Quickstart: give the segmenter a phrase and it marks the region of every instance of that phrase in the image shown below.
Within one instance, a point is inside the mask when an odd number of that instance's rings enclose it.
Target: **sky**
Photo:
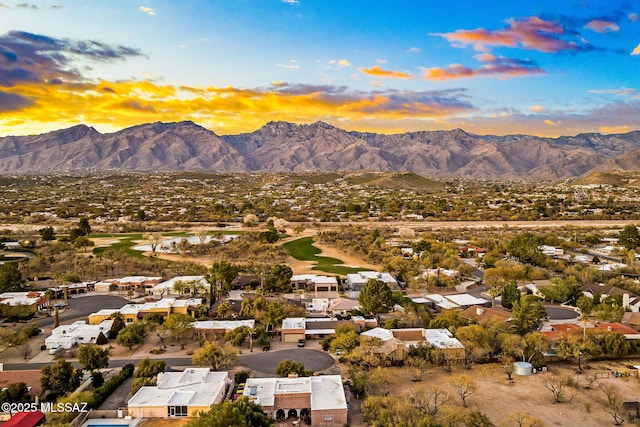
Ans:
[[[473,134],[529,134],[551,137],[591,132],[622,133],[640,129],[640,0],[451,0],[38,0],[24,1],[0,0],[0,136],[37,134],[85,123],[105,133],[144,123],[191,120],[219,135],[253,132],[272,120],[305,124],[321,121],[348,130],[389,133],[460,128]]]

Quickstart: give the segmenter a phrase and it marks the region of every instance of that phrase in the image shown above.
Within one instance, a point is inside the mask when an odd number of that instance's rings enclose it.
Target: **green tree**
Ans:
[[[193,330],[193,323],[194,319],[189,315],[182,313],[170,313],[166,318],[163,324],[171,333],[174,338],[177,339],[180,344],[182,349],[184,349],[187,340],[191,337]]]
[[[31,399],[28,395],[29,389],[24,382],[10,383],[6,388],[0,390],[0,402],[27,402]]]
[[[118,312],[111,314],[110,318],[114,320],[114,321],[109,331],[109,338],[111,339],[115,339],[120,331],[125,328],[126,325],[125,325],[122,314]]]
[[[83,365],[85,370],[90,371],[95,371],[107,367],[109,363],[109,350],[104,348],[104,350],[97,346],[88,344],[80,346],[78,353],[78,361]]]
[[[38,230],[38,232],[41,236],[43,241],[52,241],[56,239],[54,227],[48,226]]]
[[[296,374],[299,376],[310,376],[313,372],[306,370],[303,364],[290,359],[285,359],[280,362],[276,368],[275,373],[277,377],[287,377],[291,374]]]
[[[79,369],[74,369],[71,363],[63,359],[59,359],[52,365],[46,366],[42,368],[41,383],[43,388],[55,396],[63,396],[74,391],[79,386],[82,376],[82,371]]]
[[[518,235],[511,240],[507,245],[507,249],[511,255],[517,258],[521,262],[525,264],[531,264],[537,266],[544,266],[546,261],[546,257],[539,248],[543,243],[541,238],[529,232],[525,232]]]
[[[637,227],[630,224],[625,226],[618,236],[618,240],[620,244],[629,250],[634,250],[640,247],[640,234]]]
[[[196,351],[192,358],[193,365],[201,365],[210,366],[215,371],[227,368],[237,362],[237,350],[233,347],[229,345],[221,346],[215,342],[211,341],[207,341],[198,351]]]
[[[593,311],[593,299],[584,295],[578,298],[576,305],[580,312],[580,319],[583,323],[583,335],[586,336],[586,329],[587,323]]]
[[[375,315],[382,312],[387,312],[392,307],[393,301],[393,296],[390,287],[383,281],[376,279],[369,279],[366,284],[362,288],[358,300],[364,313]]]
[[[210,285],[210,292],[209,307],[212,307],[218,300],[223,289],[230,288],[231,281],[236,277],[240,269],[237,265],[224,261],[213,262],[210,273],[206,278]]]
[[[577,372],[582,373],[582,361],[598,355],[603,351],[590,333],[586,337],[579,335],[571,335],[565,339],[563,339],[556,341],[554,348],[559,358],[565,360],[575,358],[578,365]]]
[[[19,268],[17,263],[13,262],[6,262],[0,266],[0,292],[17,291],[21,291],[25,289],[24,286],[26,280],[23,276]]]
[[[269,274],[265,279],[264,284],[266,289],[272,291],[278,291],[285,292],[290,291],[291,287],[291,278],[293,274],[292,269],[288,265],[280,264],[276,264],[273,268]]]
[[[83,234],[81,234],[86,236],[90,234],[92,230],[92,229],[87,218],[82,218],[79,220],[78,227],[81,231],[82,229]]]
[[[524,296],[518,301],[514,302],[512,313],[512,322],[515,327],[517,332],[522,335],[532,331],[542,320],[546,318],[547,314],[545,309],[539,301],[533,302],[531,296]]]
[[[144,340],[144,335],[140,332],[138,328],[134,328],[130,325],[120,331],[117,336],[116,341],[117,344],[126,347],[130,350],[136,345],[141,344]]]
[[[246,382],[246,381],[250,376],[250,371],[242,370],[241,371],[237,371],[234,375],[234,382],[237,384],[242,384]]]
[[[631,344],[622,333],[615,332],[607,335],[602,348],[605,353],[614,357],[619,358],[628,355],[631,351]]]
[[[86,247],[94,245],[93,241],[92,241],[86,236],[79,236],[73,241],[74,245],[78,248],[85,248],[85,252],[86,251]]]
[[[243,396],[234,403],[228,400],[218,404],[214,404],[208,412],[200,413],[196,416],[191,418],[183,427],[272,427],[272,421],[264,413],[261,406],[249,401],[248,398]]]
[[[224,318],[228,316],[232,309],[232,304],[228,301],[224,301],[219,304],[216,311],[218,316],[219,317]]]
[[[155,360],[151,361],[149,358],[141,359],[134,373],[134,378],[144,378],[142,377],[151,378],[156,377],[158,373],[164,372],[166,368],[166,362],[162,360]]]
[[[515,281],[511,281],[504,285],[501,296],[501,303],[504,308],[508,309],[512,309],[515,302],[520,300],[521,295],[519,290]]]

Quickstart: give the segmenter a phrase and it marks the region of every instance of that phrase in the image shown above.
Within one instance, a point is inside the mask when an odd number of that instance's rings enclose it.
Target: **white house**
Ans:
[[[142,386],[138,391],[128,402],[128,414],[135,418],[158,418],[189,417],[194,416],[198,411],[207,412],[211,405],[222,402],[230,382],[228,372],[212,372],[207,368],[189,368],[182,372],[167,372],[158,374],[156,386]]]
[[[5,292],[0,295],[0,304],[6,304],[12,306],[24,305],[33,306],[38,310],[47,309],[50,300],[45,296],[45,292],[39,291],[29,291],[27,292]]]
[[[375,279],[380,280],[387,284],[393,289],[398,288],[398,282],[390,273],[382,272],[383,273],[372,271],[360,271],[360,272],[348,274],[347,277],[347,284],[349,289],[353,291],[360,291],[363,286],[371,279]]]
[[[166,295],[178,295],[174,288],[176,282],[181,282],[188,285],[193,289],[194,284],[199,287],[208,292],[211,286],[204,276],[178,276],[155,285],[147,291],[151,295],[163,296]]]
[[[342,380],[340,375],[319,375],[321,376],[290,378],[248,378],[246,384],[243,395],[255,403],[261,405],[265,413],[276,420],[293,419],[309,416],[311,420],[311,426],[336,427],[347,425],[347,403]]]
[[[74,346],[84,344],[95,344],[101,332],[107,339],[109,336],[109,331],[113,323],[112,318],[95,325],[88,324],[84,321],[77,321],[70,325],[61,325],[53,329],[51,335],[45,339],[45,344],[48,349],[64,348],[68,349]]]

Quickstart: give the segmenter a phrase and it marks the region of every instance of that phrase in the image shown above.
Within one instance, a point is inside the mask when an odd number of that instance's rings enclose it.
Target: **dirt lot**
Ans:
[[[552,367],[552,372],[542,373],[526,377],[513,375],[513,381],[509,381],[501,366],[496,364],[476,365],[469,371],[457,367],[451,375],[439,369],[431,369],[420,384],[412,382],[410,374],[403,368],[387,368],[395,371],[395,384],[391,387],[393,391],[391,395],[408,396],[413,387],[437,387],[447,392],[449,396],[448,407],[455,412],[466,411],[479,411],[486,415],[495,425],[517,426],[513,423],[501,424],[511,414],[515,412],[528,413],[544,422],[544,426],[602,426],[613,425],[613,417],[604,411],[605,395],[598,384],[604,384],[618,389],[623,401],[634,401],[640,397],[640,383],[636,377],[622,377],[606,376],[622,366],[611,363],[596,363],[582,375],[576,375],[574,365],[560,365]],[[555,375],[568,376],[576,382],[576,387],[567,387],[564,403],[553,403],[553,394],[544,387],[544,382]],[[463,408],[461,400],[450,382],[458,374],[469,374],[477,384],[477,393],[467,398],[468,408]],[[366,426],[357,412],[360,402],[352,399],[351,422],[352,427]],[[605,378],[599,379],[587,390],[587,377],[597,373]],[[626,412],[622,412],[626,421],[625,425],[631,425]]]

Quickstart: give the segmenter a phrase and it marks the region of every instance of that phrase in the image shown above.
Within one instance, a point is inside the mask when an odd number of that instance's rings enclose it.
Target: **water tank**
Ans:
[[[527,376],[532,375],[533,371],[532,363],[519,361],[514,363],[514,373],[517,375],[523,376]]]

